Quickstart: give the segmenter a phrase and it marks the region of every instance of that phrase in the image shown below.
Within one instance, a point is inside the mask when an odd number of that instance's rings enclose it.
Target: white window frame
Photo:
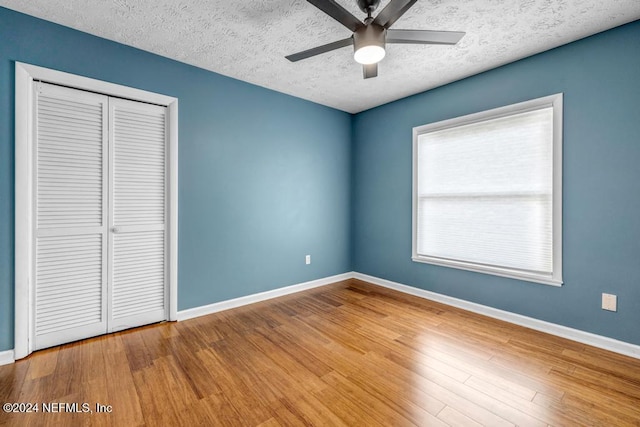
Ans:
[[[494,109],[437,122],[413,128],[413,174],[412,209],[412,261],[431,264],[484,273],[554,286],[562,286],[562,280],[562,132],[563,93],[552,95]],[[541,274],[503,267],[499,267],[458,260],[453,260],[421,255],[417,253],[418,187],[418,142],[419,136],[440,130],[453,128],[543,108],[553,106],[553,137],[552,160],[553,175],[552,182],[552,252],[552,275]]]
[[[34,282],[31,271],[33,247],[32,225],[33,217],[32,191],[34,134],[33,127],[33,95],[34,81],[41,81],[127,99],[160,105],[167,107],[168,138],[167,203],[167,236],[168,264],[167,268],[168,292],[168,320],[173,321],[177,320],[177,295],[178,201],[178,99],[173,97],[110,83],[28,64],[16,62],[15,67],[15,312],[14,359],[20,359],[30,354],[34,350],[30,332],[34,326],[33,317],[34,310],[32,294]]]

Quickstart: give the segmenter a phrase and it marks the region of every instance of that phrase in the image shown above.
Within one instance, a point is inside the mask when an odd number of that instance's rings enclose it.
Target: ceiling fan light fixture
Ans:
[[[364,46],[357,50],[354,54],[354,59],[359,63],[365,65],[374,64],[380,62],[384,57],[386,53],[384,48],[374,45],[369,46]]]
[[[358,63],[367,65],[380,62],[384,57],[386,53],[385,48],[385,40],[386,30],[381,26],[374,24],[370,24],[358,29],[353,35],[354,43],[354,58]]]

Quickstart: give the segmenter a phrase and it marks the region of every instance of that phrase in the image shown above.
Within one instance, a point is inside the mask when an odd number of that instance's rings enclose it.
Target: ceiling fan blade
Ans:
[[[378,71],[378,65],[379,64],[376,63],[372,64],[367,64],[363,65],[363,75],[364,79],[372,78],[377,77]]]
[[[466,34],[465,32],[449,31],[412,30],[392,29],[388,29],[386,37],[386,43],[424,44],[450,45],[454,45]]]
[[[286,56],[285,58],[292,62],[294,62],[314,56],[334,50],[354,44],[353,43],[353,38],[349,36],[349,38],[330,43],[310,49]]]
[[[333,0],[306,0],[310,3],[349,29],[353,32],[355,32],[357,28],[363,26],[363,23],[349,12]]]
[[[376,24],[388,29],[394,23],[411,7],[418,1],[416,0],[391,0],[389,4],[377,15],[373,22]]]

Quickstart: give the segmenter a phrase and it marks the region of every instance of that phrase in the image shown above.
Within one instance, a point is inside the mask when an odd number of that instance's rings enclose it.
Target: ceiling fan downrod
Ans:
[[[358,7],[365,13],[367,14],[368,18],[371,18],[374,11],[376,10],[380,3],[380,0],[357,0]]]

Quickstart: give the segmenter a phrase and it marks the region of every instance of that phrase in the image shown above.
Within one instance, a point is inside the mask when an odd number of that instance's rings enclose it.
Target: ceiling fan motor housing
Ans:
[[[374,23],[370,23],[370,24],[359,28],[353,33],[354,56],[357,62],[365,64],[378,62],[380,60],[369,62],[365,59],[364,61],[358,58],[359,52],[362,48],[378,47],[382,49],[382,56],[384,56],[385,45],[386,29],[383,27]]]

